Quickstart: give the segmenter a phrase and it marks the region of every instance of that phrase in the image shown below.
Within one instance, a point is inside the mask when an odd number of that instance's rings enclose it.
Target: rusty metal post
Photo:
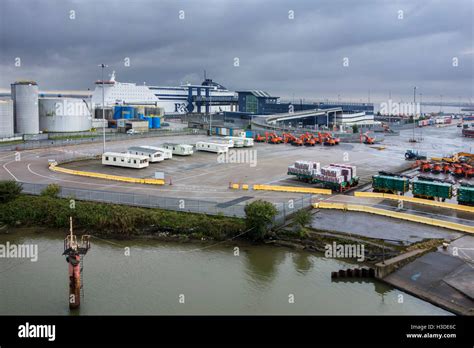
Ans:
[[[76,309],[80,307],[81,287],[82,289],[81,275],[82,271],[81,266],[82,262],[82,258],[90,248],[89,235],[83,235],[79,244],[77,241],[77,237],[73,233],[73,228],[72,217],[70,217],[70,231],[64,242],[64,251],[63,253],[66,257],[66,261],[68,264],[69,286],[69,309]]]

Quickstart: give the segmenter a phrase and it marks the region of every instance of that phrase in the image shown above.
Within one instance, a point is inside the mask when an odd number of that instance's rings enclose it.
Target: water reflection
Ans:
[[[345,261],[329,259],[303,251],[260,245],[240,245],[240,256],[233,256],[233,245],[220,245],[210,248],[206,245],[179,243],[167,243],[147,240],[125,241],[95,241],[90,254],[85,259],[84,287],[85,295],[80,311],[69,312],[67,304],[67,266],[61,253],[63,234],[60,230],[50,233],[13,233],[8,236],[0,235],[0,242],[21,242],[38,244],[39,258],[37,263],[23,260],[9,260],[13,269],[5,271],[5,261],[0,263],[0,295],[0,314],[69,314],[73,315],[122,314],[362,314],[447,314],[442,310],[404,293],[404,307],[397,302],[398,292],[378,281],[354,279],[339,283],[331,282],[330,271],[353,267]],[[295,294],[297,299],[294,305],[288,305],[288,296],[290,292]],[[186,305],[177,303],[177,295],[186,293]],[[123,246],[131,246],[131,257],[124,257]]]
[[[307,274],[313,267],[313,256],[310,254],[303,252],[298,252],[300,253],[296,253],[292,254],[292,258],[294,266],[296,271],[302,274]]]
[[[286,259],[287,253],[285,250],[279,248],[269,247],[264,247],[260,248],[250,248],[245,250],[241,253],[244,258],[244,264],[246,267],[246,273],[249,279],[258,284],[265,286],[272,282],[272,280],[276,277],[278,270],[278,266],[282,264]]]

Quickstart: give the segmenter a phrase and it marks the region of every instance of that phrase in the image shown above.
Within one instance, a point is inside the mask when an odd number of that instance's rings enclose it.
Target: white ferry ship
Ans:
[[[198,87],[201,89],[201,96],[205,97],[205,89],[209,88],[209,98],[211,103],[210,112],[229,111],[233,111],[236,107],[236,93],[228,90],[223,86],[209,79],[205,79],[201,85],[195,85],[187,84],[176,87],[166,86],[157,86],[137,85],[134,83],[125,83],[116,81],[115,76],[115,72],[113,72],[110,79],[106,81],[97,81],[95,90],[92,94],[92,105],[98,106],[102,106],[102,86],[104,89],[104,103],[107,107],[119,104],[154,105],[164,108],[165,114],[183,114],[188,111],[196,111],[197,107],[196,100]],[[191,90],[191,97],[189,94]]]

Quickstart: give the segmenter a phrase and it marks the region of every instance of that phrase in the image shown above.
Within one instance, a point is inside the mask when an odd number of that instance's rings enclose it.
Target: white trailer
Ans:
[[[229,136],[230,137],[225,137],[233,140],[235,145],[233,146],[238,147],[250,147],[254,146],[254,142],[253,138],[252,138]]]
[[[144,145],[139,147],[145,148],[162,152],[163,154],[164,159],[171,159],[172,157],[172,150],[167,149],[163,147],[158,147],[152,146]]]
[[[204,151],[218,153],[218,154],[228,152],[229,146],[226,144],[210,142],[197,142],[196,145],[196,150],[199,151]]]
[[[254,140],[253,138],[249,138],[245,137],[243,138],[244,140],[244,147],[253,147],[254,145]]]
[[[160,162],[164,160],[164,156],[163,152],[143,147],[139,146],[135,146],[137,147],[132,147],[128,148],[128,153],[131,154],[140,155],[149,157],[149,162],[151,163]]]
[[[211,137],[210,142],[222,144],[227,144],[229,148],[233,148],[235,145],[234,140],[232,139],[228,139],[232,137],[226,137],[224,138],[212,138]]]
[[[224,138],[227,140],[232,140],[234,144],[234,147],[238,148],[240,147],[244,147],[244,139],[239,137],[236,137],[228,136]]]
[[[192,155],[193,153],[193,147],[192,145],[184,144],[166,143],[162,146],[166,149],[171,150],[174,155],[179,155],[183,156]]]
[[[149,165],[149,157],[147,156],[137,155],[125,153],[109,152],[105,152],[102,156],[102,164],[107,165],[123,167],[128,168],[134,168],[138,169],[148,167]]]

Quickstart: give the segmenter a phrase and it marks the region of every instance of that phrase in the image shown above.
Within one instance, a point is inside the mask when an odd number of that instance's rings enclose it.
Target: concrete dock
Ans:
[[[382,278],[383,280],[391,285],[439,306],[454,313],[462,315],[474,315],[474,237],[470,236],[464,236],[452,242],[447,250],[440,248],[437,251],[428,253],[418,258],[390,274]]]

